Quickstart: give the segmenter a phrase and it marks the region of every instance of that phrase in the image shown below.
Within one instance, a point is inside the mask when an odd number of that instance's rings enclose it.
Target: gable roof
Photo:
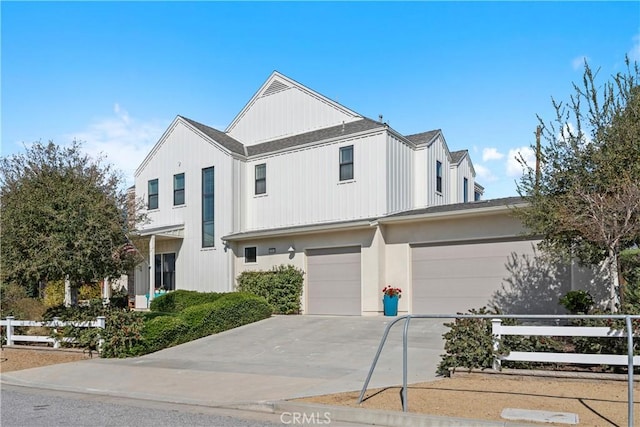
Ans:
[[[305,99],[321,111],[322,120],[317,123],[312,123],[308,129],[317,129],[335,124],[357,120],[363,117],[359,114],[338,103],[282,74],[274,70],[269,77],[231,122],[225,130],[226,133],[233,135],[242,140],[245,145],[251,145],[259,142],[260,138],[255,140],[247,134],[247,124],[242,124],[242,120],[253,120],[258,117],[262,120],[267,120],[269,115],[282,114],[284,109],[291,109],[290,113],[299,111],[300,105],[298,101],[287,104],[277,103],[273,105],[268,101],[275,95],[292,90],[296,93],[303,94]],[[278,138],[277,132],[270,135],[263,135],[261,139],[265,141]],[[288,133],[281,133],[280,136],[284,137]]]
[[[369,130],[384,127],[382,123],[366,118],[354,122],[350,122],[340,125],[300,134],[247,147],[247,152],[249,156],[264,154],[282,150],[306,144],[358,133]]]
[[[464,149],[466,150],[460,150],[451,152],[451,160],[453,164],[457,164],[468,154],[468,150]]]
[[[441,133],[441,129],[431,130],[426,132],[418,133],[419,134],[406,135],[405,138],[417,145],[425,144],[429,144],[435,139],[437,135]]]
[[[230,151],[237,154],[245,155],[245,148],[243,144],[223,132],[216,129],[182,116],[177,116],[179,117],[198,129],[200,131]]]

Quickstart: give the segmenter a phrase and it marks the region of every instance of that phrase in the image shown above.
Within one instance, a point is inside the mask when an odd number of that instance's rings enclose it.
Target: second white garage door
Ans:
[[[307,252],[307,314],[344,315],[361,315],[361,247],[346,247],[344,248],[314,249]]]
[[[501,241],[412,247],[412,313],[417,314],[452,314],[466,311],[471,308],[479,308],[488,304],[494,292],[500,289],[504,279],[509,276],[507,264],[512,253],[523,254],[533,254],[535,242],[518,240],[516,241]]]

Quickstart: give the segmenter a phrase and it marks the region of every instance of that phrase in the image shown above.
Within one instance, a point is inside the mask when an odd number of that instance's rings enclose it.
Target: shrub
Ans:
[[[291,265],[280,265],[269,271],[246,271],[240,274],[237,279],[238,284],[237,289],[241,292],[248,292],[261,297],[265,298],[272,307],[274,312],[278,314],[292,314],[300,312],[301,299],[303,284],[303,278],[304,272]]]
[[[164,316],[156,317],[146,321],[142,333],[146,352],[153,352],[179,344],[185,342],[189,332],[189,325],[182,319],[177,316]]]
[[[44,289],[44,303],[47,308],[62,305],[64,302],[64,281],[60,280],[55,281],[51,281],[47,283]]]
[[[594,301],[591,295],[587,291],[581,290],[573,290],[568,292],[564,296],[560,298],[559,303],[565,307],[571,314],[586,314],[590,312],[594,305]]]
[[[78,289],[78,299],[83,300],[98,299],[102,297],[102,291],[100,283],[86,283],[81,285]]]
[[[150,309],[151,311],[155,311],[169,313],[171,312],[176,313],[181,311],[189,307],[213,302],[220,298],[224,294],[214,293],[204,293],[195,291],[181,290],[177,290],[175,291],[169,292],[156,298],[151,302]]]
[[[217,333],[247,324],[270,317],[272,313],[272,309],[265,299],[248,293],[228,293],[214,302],[186,308],[179,316],[189,325],[190,329],[189,338],[194,339]]]
[[[0,305],[2,312],[2,317],[13,316],[17,319],[28,320],[40,320],[45,312],[45,308],[43,303],[40,299],[28,297],[27,293],[25,288],[17,284],[11,283],[6,284],[2,283],[0,290]]]

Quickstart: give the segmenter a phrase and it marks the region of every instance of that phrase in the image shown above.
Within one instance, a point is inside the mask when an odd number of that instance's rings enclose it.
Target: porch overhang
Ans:
[[[137,235],[141,237],[146,237],[155,236],[159,239],[184,239],[184,223],[180,223],[182,224],[165,225],[153,227],[145,228],[137,231]]]
[[[332,232],[337,231],[347,230],[365,229],[370,228],[375,218],[362,220],[347,221],[288,227],[250,231],[230,234],[222,237],[221,240],[225,242],[230,242],[287,236],[311,234]]]

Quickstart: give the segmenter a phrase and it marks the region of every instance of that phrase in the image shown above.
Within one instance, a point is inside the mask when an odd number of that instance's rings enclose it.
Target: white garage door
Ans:
[[[416,247],[412,247],[412,313],[417,314],[452,314],[466,311],[471,308],[479,308],[488,304],[495,291],[499,290],[504,279],[510,275],[506,267],[512,253],[523,254],[533,254],[535,242],[518,240],[519,241],[501,241]]]
[[[317,249],[307,251],[307,281],[308,285],[307,314],[344,315],[361,315],[361,260],[360,247],[347,247],[343,248]]]

